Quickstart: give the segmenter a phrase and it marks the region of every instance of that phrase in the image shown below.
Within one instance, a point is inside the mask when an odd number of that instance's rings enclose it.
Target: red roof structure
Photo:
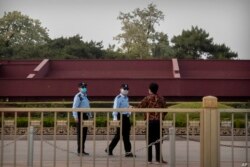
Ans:
[[[148,94],[148,85],[152,82],[156,82],[160,85],[159,94],[171,99],[182,100],[199,99],[204,96],[211,95],[226,99],[250,99],[250,60],[179,60],[175,59],[169,60],[53,60],[45,59],[40,61],[0,61],[0,99],[20,99],[39,100],[62,99],[71,99],[77,91],[77,84],[82,81],[88,83],[88,90],[89,96],[93,99],[113,99],[119,92],[120,83],[128,83],[130,87],[130,97],[135,98],[140,98]]]

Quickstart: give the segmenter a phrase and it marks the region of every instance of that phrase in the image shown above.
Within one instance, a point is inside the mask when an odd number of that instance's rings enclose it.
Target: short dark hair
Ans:
[[[157,83],[151,83],[149,86],[150,91],[154,94],[156,94],[158,90],[159,87]]]

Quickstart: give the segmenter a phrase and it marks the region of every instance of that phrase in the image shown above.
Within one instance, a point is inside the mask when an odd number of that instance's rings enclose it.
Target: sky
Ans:
[[[197,26],[205,30],[213,39],[214,43],[219,44],[224,44],[232,49],[231,50],[238,53],[239,59],[250,59],[250,0],[150,0],[88,0],[0,0],[0,17],[3,17],[4,13],[16,10],[22,12],[22,14],[27,15],[32,18],[40,20],[43,27],[46,27],[49,31],[50,38],[67,37],[73,36],[78,34],[82,37],[84,41],[88,41],[92,40],[97,42],[102,41],[105,48],[110,44],[119,44],[113,38],[121,32],[121,23],[117,18],[120,12],[126,13],[131,12],[137,8],[144,9],[151,3],[155,4],[157,8],[162,11],[165,16],[164,21],[160,22],[160,25],[156,29],[165,33],[171,38],[182,33],[182,30],[190,30],[192,26]]]

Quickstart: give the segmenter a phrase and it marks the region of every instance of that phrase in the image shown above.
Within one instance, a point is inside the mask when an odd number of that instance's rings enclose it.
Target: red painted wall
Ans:
[[[249,79],[250,77],[250,61],[246,60],[247,61],[233,60],[195,60],[197,61],[191,60],[179,60],[179,67],[181,72],[182,78],[198,78],[219,79]]]
[[[5,64],[6,67],[0,66],[0,98],[19,98],[30,97],[34,99],[43,97],[46,98],[72,98],[77,91],[77,84],[82,81],[87,82],[89,91],[88,92],[90,97],[99,99],[112,98],[119,92],[119,86],[123,83],[128,83],[130,86],[130,97],[142,97],[148,94],[148,85],[152,82],[156,82],[160,84],[159,94],[168,98],[173,97],[177,99],[185,97],[201,97],[209,95],[220,97],[232,97],[250,99],[250,61],[246,60],[220,61],[186,60],[179,60],[180,74],[182,78],[178,79],[173,77],[172,61],[170,60],[92,60],[50,60],[48,65],[44,66],[48,73],[41,78],[26,79],[26,74],[33,72],[33,69],[41,62],[15,63]],[[19,72],[14,74],[14,70]],[[0,61],[0,64],[4,63]]]
[[[4,61],[0,62],[0,78],[26,78],[31,71],[37,66],[38,62],[22,62],[10,61],[12,62]]]

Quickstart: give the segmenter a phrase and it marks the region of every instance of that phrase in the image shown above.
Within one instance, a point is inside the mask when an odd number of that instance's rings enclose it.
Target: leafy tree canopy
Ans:
[[[192,26],[191,30],[183,30],[181,35],[175,36],[173,37],[171,41],[174,45],[173,47],[175,51],[176,57],[182,59],[186,58],[191,59],[205,59],[203,58],[212,59],[228,59],[235,58],[239,55],[229,50],[231,49],[229,48],[223,44],[222,45],[214,44],[213,40],[214,39],[209,37],[209,33],[208,33],[204,30],[200,28]]]
[[[231,49],[224,44],[214,44],[213,47],[213,49],[210,55],[207,56],[207,59],[236,59],[238,56],[239,55],[235,52],[231,51]]]
[[[151,58],[157,55],[159,57],[161,56],[157,54],[163,53],[164,49],[168,49],[169,44],[168,39],[166,34],[156,31],[155,26],[160,24],[160,21],[164,21],[164,16],[162,11],[158,10],[154,4],[149,4],[147,8],[142,9],[142,10],[138,8],[130,13],[122,13],[122,11],[118,17],[118,19],[121,21],[122,27],[121,29],[123,32],[114,38],[119,41],[122,45],[121,46],[121,50],[126,54],[131,57],[138,58]]]
[[[4,14],[4,15],[0,20],[0,56],[3,57],[7,58],[11,58],[16,55],[16,51],[29,48],[32,49],[35,46],[46,44],[49,39],[47,29],[42,27],[40,21],[38,20],[32,19],[25,15],[22,15],[21,12],[15,11],[11,12],[9,12]]]
[[[166,33],[157,31],[155,27],[160,25],[160,22],[164,20],[164,16],[163,12],[157,9],[155,4],[150,3],[147,8],[141,9],[138,8],[129,13],[120,13],[117,19],[121,21],[122,26],[121,28],[122,32],[113,39],[117,40],[121,45],[119,46],[111,45],[106,49],[103,48],[103,43],[92,41],[88,42],[84,41],[80,35],[76,35],[71,37],[62,37],[54,39],[49,38],[47,28],[42,28],[40,21],[31,18],[16,11],[5,13],[3,17],[0,20],[0,59],[41,59],[45,58],[56,59],[136,59],[159,58],[201,59],[234,59],[238,57],[237,53],[233,52],[229,47],[224,44],[215,44],[212,37],[209,37],[209,33],[202,29],[197,27],[191,27],[191,30],[183,30],[181,35],[174,36],[171,40],[172,44],[170,47],[168,35]]]
[[[54,59],[99,59],[104,57],[105,51],[104,53],[102,42],[93,42],[95,41],[85,42],[83,41],[81,36],[79,35],[74,35],[76,36],[68,37],[69,38],[62,37],[54,39],[48,41],[48,43],[44,45],[39,48],[39,54],[41,58],[44,56],[47,58]]]
[[[22,15],[21,12],[15,11],[13,12],[9,12],[4,14],[4,15],[0,20],[0,38],[2,42],[4,42],[5,46],[9,46],[28,45],[43,44],[47,42],[49,38],[48,34],[47,29],[42,27],[40,21],[38,20],[32,19],[25,15]]]

